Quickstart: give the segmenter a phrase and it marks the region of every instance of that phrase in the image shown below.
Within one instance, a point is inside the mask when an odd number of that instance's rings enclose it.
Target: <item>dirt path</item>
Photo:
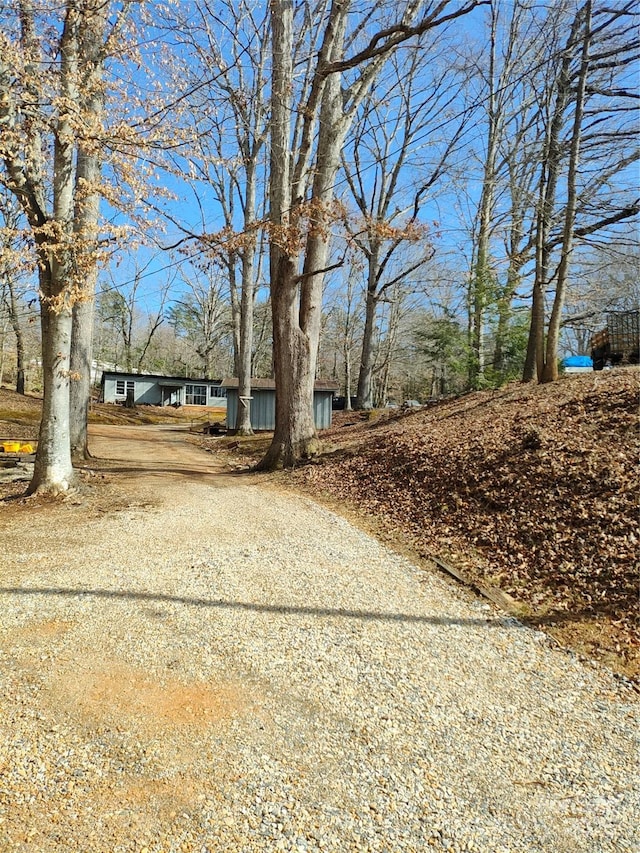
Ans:
[[[441,578],[427,574],[311,500],[273,493],[256,478],[229,474],[174,427],[92,427],[92,448],[97,458],[86,479],[95,486],[60,503],[14,500],[0,505],[0,852],[142,851],[424,851],[633,851],[639,787],[633,757],[637,710],[633,695],[604,670],[586,666]]]
[[[185,427],[169,425],[145,426],[135,426],[91,425],[90,430],[92,452],[98,460],[109,460],[114,464],[99,467],[123,478],[132,473],[146,484],[161,482],[166,489],[174,478],[203,479],[213,486],[225,473],[216,456],[206,453],[188,441],[188,431]]]

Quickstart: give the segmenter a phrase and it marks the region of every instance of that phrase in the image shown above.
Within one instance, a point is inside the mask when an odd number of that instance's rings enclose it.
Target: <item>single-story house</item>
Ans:
[[[162,406],[174,405],[189,406],[204,406],[222,408],[226,407],[226,391],[223,387],[220,379],[213,380],[198,378],[176,377],[160,375],[131,373],[116,371],[103,371],[101,382],[101,398],[103,402],[112,403],[125,402],[129,393],[133,395],[133,403]]]
[[[251,399],[240,402],[250,406],[251,425],[254,430],[261,430],[270,431],[275,429],[276,388],[274,379],[253,379],[251,383]],[[338,383],[330,381],[317,380],[314,386],[314,413],[315,425],[317,429],[325,429],[331,426],[333,396],[339,389]],[[238,378],[225,378],[221,384],[227,395],[227,424],[230,429],[234,428],[236,422],[238,407]]]

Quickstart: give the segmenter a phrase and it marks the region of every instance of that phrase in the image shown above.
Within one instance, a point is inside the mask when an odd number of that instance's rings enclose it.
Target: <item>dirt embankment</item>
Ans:
[[[320,464],[308,466],[296,475],[310,490],[345,502],[378,522],[386,532],[399,531],[419,553],[443,556],[479,584],[494,584],[521,602],[528,621],[545,627],[560,639],[636,677],[640,672],[638,622],[639,448],[638,415],[640,373],[635,369],[567,377],[553,385],[528,387],[516,384],[501,390],[474,393],[409,412],[365,418],[357,413],[342,413],[324,437],[331,446]]]

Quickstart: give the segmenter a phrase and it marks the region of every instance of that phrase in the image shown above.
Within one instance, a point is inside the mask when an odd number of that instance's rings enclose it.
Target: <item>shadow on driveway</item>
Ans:
[[[351,609],[314,607],[298,605],[265,604],[219,599],[211,599],[179,596],[159,593],[101,589],[44,587],[40,588],[18,587],[0,587],[0,593],[13,595],[75,597],[89,596],[104,599],[116,600],[120,599],[145,602],[179,604],[204,608],[232,610],[280,615],[328,617],[387,622],[401,622],[411,624],[429,624],[443,626],[451,626],[455,625],[481,627],[523,627],[517,620],[510,618],[488,619],[483,617],[475,618],[458,618]]]

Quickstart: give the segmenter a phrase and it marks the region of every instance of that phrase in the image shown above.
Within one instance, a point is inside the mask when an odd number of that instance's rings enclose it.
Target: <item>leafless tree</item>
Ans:
[[[0,181],[17,197],[29,226],[38,272],[41,307],[42,357],[44,387],[43,407],[34,474],[29,491],[65,492],[74,481],[71,451],[70,401],[72,318],[74,305],[86,299],[98,253],[95,243],[96,175],[94,157],[104,143],[101,115],[102,86],[101,69],[102,60],[117,48],[121,20],[125,20],[130,2],[116,6],[104,0],[66,0],[55,6],[35,0],[14,0],[3,5],[4,16],[0,37],[0,160],[2,167]],[[129,133],[126,145],[131,150],[136,146]],[[104,34],[104,21],[110,20],[109,32]],[[114,144],[119,134],[113,131]]]
[[[203,232],[193,236],[208,255],[224,264],[228,278],[234,333],[235,361],[240,397],[249,398],[252,366],[254,304],[260,280],[264,245],[258,219],[264,197],[259,183],[264,180],[264,152],[268,129],[268,103],[264,89],[269,43],[269,16],[264,4],[248,0],[220,2],[197,0],[185,16],[182,7],[169,7],[168,16],[175,40],[191,54],[187,74],[181,61],[176,82],[186,93],[180,116],[188,126],[187,143],[174,158],[180,172],[185,172],[181,165],[186,160],[193,194],[202,211]],[[200,197],[200,186],[212,192],[222,217],[224,227],[209,235],[205,226],[212,214]],[[249,406],[239,406],[235,430],[240,434],[252,433]]]
[[[302,89],[294,86],[294,12],[292,0],[271,0],[272,64],[270,183],[270,278],[274,333],[274,362],[277,391],[276,426],[271,446],[259,467],[291,466],[317,452],[317,441],[313,416],[313,387],[319,339],[323,281],[329,266],[330,225],[335,219],[335,182],[340,163],[340,152],[359,107],[368,96],[388,56],[402,43],[466,14],[481,3],[476,0],[467,3],[439,2],[390,4],[382,2],[371,4],[366,14],[347,0],[316,4],[312,12],[309,3],[300,6],[314,24],[309,34],[311,62],[306,64]],[[291,129],[294,114],[300,123]],[[294,92],[301,97],[294,105]]]
[[[26,274],[32,273],[29,263],[31,252],[25,242],[20,229],[21,210],[16,199],[4,188],[0,202],[0,219],[3,223],[0,232],[0,305],[6,312],[3,318],[12,329],[16,347],[16,393],[25,394],[25,347],[22,318],[21,283]],[[4,352],[4,334],[3,336],[3,354]]]
[[[535,235],[536,260],[530,336],[524,372],[524,380],[554,381],[558,374],[558,343],[570,263],[576,241],[582,242],[616,224],[637,215],[640,209],[635,181],[625,187],[625,177],[639,156],[635,123],[637,94],[625,84],[629,66],[638,60],[640,41],[633,23],[638,17],[636,4],[628,1],[616,7],[600,6],[586,0],[569,19],[555,75],[550,73],[551,65],[547,66],[547,78],[544,146],[539,175]],[[553,303],[547,328],[546,323],[545,296],[552,292]]]
[[[362,105],[342,154],[342,167],[358,217],[345,216],[345,226],[351,240],[364,256],[366,267],[365,319],[358,381],[357,408],[370,408],[373,404],[374,337],[376,318],[380,304],[401,285],[411,289],[435,250],[429,238],[428,228],[421,218],[424,203],[433,199],[462,134],[463,120],[449,116],[459,92],[459,82],[451,65],[443,61],[448,51],[446,41],[441,38],[430,44],[424,37],[408,55],[393,56],[388,64],[385,87],[378,85],[375,95]],[[429,75],[424,73],[429,57]],[[414,245],[414,251],[406,251],[410,244]]]
[[[117,280],[112,272],[109,286],[99,294],[100,308],[96,321],[105,327],[114,329],[115,339],[111,356],[111,360],[115,366],[121,365],[128,372],[141,372],[145,365],[145,360],[154,337],[166,319],[165,310],[172,284],[173,278],[166,278],[154,291],[153,306],[149,312],[143,313],[140,308],[142,284],[153,261],[153,258],[142,265],[135,263],[131,280],[125,284]]]
[[[498,316],[493,365],[499,372],[512,299],[520,284],[520,272],[532,249],[530,239],[523,230],[532,206],[531,185],[536,164],[537,143],[532,140],[533,116],[536,112],[535,88],[529,84],[528,73],[539,64],[542,50],[538,38],[538,13],[521,0],[505,3],[500,0],[491,0],[486,31],[487,50],[466,60],[470,63],[476,113],[483,115],[477,124],[481,129],[481,187],[475,215],[469,297],[469,386],[476,387],[484,384],[487,355],[487,313],[496,304]],[[504,285],[500,287],[495,242],[502,234],[508,269]]]
[[[104,115],[104,43],[109,3],[97,4],[79,29],[78,46],[83,68],[80,86],[81,114],[85,120],[82,132],[78,135],[74,195],[73,229],[77,264],[84,276],[82,291],[72,305],[72,327],[70,357],[70,444],[72,460],[81,460],[90,456],[88,444],[88,417],[91,391],[92,339],[95,293],[99,267],[98,254],[100,191],[102,164],[102,150],[96,139],[96,130],[101,128]]]
[[[205,260],[194,259],[186,275],[182,269],[186,287],[180,299],[175,299],[168,313],[169,321],[178,334],[183,334],[201,360],[200,373],[209,380],[220,376],[215,360],[215,354],[221,342],[228,334],[230,325],[228,294],[228,284],[221,269]]]

